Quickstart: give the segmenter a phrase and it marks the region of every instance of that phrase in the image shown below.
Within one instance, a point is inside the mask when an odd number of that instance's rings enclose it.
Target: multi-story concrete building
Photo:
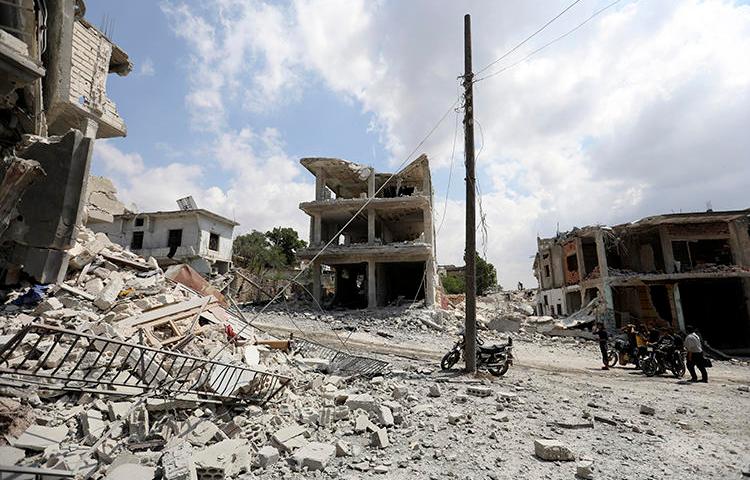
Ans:
[[[636,222],[612,227],[592,226],[575,229],[552,238],[538,240],[538,251],[534,263],[534,271],[539,283],[537,312],[549,315],[570,315],[596,298],[603,302],[607,312],[601,317],[613,328],[630,323],[642,323],[652,326],[684,331],[687,324],[697,326],[713,346],[730,350],[750,348],[750,210],[735,211],[669,214],[644,218]]]
[[[316,178],[316,197],[314,201],[302,203],[299,207],[310,216],[310,246],[298,253],[299,259],[312,261],[314,296],[321,299],[321,269],[324,264],[335,270],[335,294],[332,301],[338,305],[373,308],[399,302],[423,298],[428,306],[435,302],[436,269],[434,260],[431,177],[427,157],[422,155],[396,174],[378,173],[372,168],[334,158],[305,158],[300,161]],[[360,212],[369,197],[373,200]],[[339,237],[333,237],[345,226]],[[329,246],[319,254],[320,250],[330,242]]]
[[[202,274],[217,273],[226,273],[231,266],[232,256],[233,230],[239,223],[203,209],[135,213],[127,212],[121,215],[115,215],[112,223],[102,222],[88,225],[95,231],[104,233],[113,241],[146,258],[153,256],[161,267],[179,263],[186,263]]]

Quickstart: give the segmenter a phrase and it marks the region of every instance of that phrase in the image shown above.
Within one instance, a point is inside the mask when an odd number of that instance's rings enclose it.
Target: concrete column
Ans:
[[[575,240],[578,270],[579,274],[579,283],[584,280],[587,273],[583,255],[583,251],[582,240],[579,236]]]
[[[661,225],[659,229],[660,240],[663,257],[665,268],[665,273],[669,274],[676,273],[673,249],[671,239],[666,225]]]
[[[317,214],[313,216],[314,221],[313,236],[312,240],[315,245],[319,245],[322,241],[322,218],[320,214]]]
[[[602,320],[605,324],[605,328],[610,331],[616,329],[614,314],[614,305],[612,288],[609,282],[608,262],[606,256],[606,248],[603,237],[603,233],[600,228],[596,233],[595,237],[598,261],[600,269],[601,281],[601,292],[606,304],[607,312]]]
[[[433,244],[433,220],[432,213],[430,208],[425,208],[423,211],[423,220],[424,236],[425,242],[431,245]]]
[[[314,216],[311,216],[309,220],[309,244],[312,245],[314,244],[315,220],[314,222]]]
[[[376,218],[376,214],[374,208],[368,208],[367,214],[368,216],[368,244],[373,245],[375,244],[376,232],[375,224]]]
[[[313,295],[316,301],[321,302],[322,300],[322,294],[321,271],[321,264],[316,260],[310,267],[312,271],[313,289]]]
[[[371,259],[368,263],[367,268],[368,280],[367,284],[368,288],[368,308],[372,309],[377,308],[377,293],[376,270],[376,262]]]
[[[728,224],[730,237],[729,239],[732,252],[733,263],[737,265],[746,266],[750,266],[750,234],[748,231],[748,221],[744,218],[733,221]]]
[[[600,275],[602,279],[609,277],[608,268],[608,264],[606,254],[606,248],[603,237],[603,233],[601,229],[596,231],[595,237],[597,253],[599,267],[600,269]]]
[[[431,257],[425,261],[425,305],[429,307],[434,305],[436,297],[435,282],[436,276],[434,259]]]
[[[325,176],[321,171],[316,174],[316,201],[321,201],[325,200],[325,196],[326,180]]]
[[[673,299],[675,307],[675,311],[677,319],[678,327],[681,332],[686,332],[686,328],[682,306],[679,288],[679,284],[675,283],[672,290],[673,292]]]
[[[368,178],[368,197],[372,199],[375,195],[376,191],[375,172],[374,168],[370,168],[371,172]]]

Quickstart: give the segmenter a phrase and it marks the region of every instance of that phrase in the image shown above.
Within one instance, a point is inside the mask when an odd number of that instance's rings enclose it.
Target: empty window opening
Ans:
[[[136,231],[132,233],[131,242],[130,246],[131,250],[139,250],[143,248],[144,232],[142,231]]]
[[[210,233],[208,247],[208,249],[214,251],[218,251],[219,249],[219,235],[216,233]]]
[[[546,306],[550,305],[549,304],[548,301],[548,296],[546,295],[543,296],[544,304]]]
[[[570,272],[576,272],[578,271],[578,267],[577,254],[573,254],[566,257],[567,269]]]
[[[732,265],[732,253],[728,240],[724,239],[717,239],[713,240],[672,241],[673,250],[677,271],[685,272],[695,269],[699,269],[715,265]]]
[[[556,306],[558,315],[562,315],[562,305],[558,303]]]
[[[599,264],[595,240],[587,238],[582,238],[582,247],[583,263],[586,276],[593,271]]]
[[[140,227],[144,226],[144,218],[142,217],[138,217],[140,218],[135,218],[135,219],[134,223],[135,227]]]
[[[750,349],[750,321],[742,283],[742,279],[707,279],[683,281],[679,283],[680,296],[685,324],[697,327],[705,342],[729,355],[746,355]]]
[[[545,277],[550,277],[550,269],[549,265],[545,265],[544,268]]]
[[[649,291],[652,303],[659,317],[660,318],[671,324],[673,320],[670,296],[666,286],[664,285],[653,285],[649,287]]]
[[[579,310],[582,306],[582,302],[580,292],[576,290],[576,292],[566,292],[566,298],[567,314],[569,315],[574,313]]]
[[[417,300],[424,299],[424,280],[425,266],[424,262],[399,262],[397,263],[387,263],[377,264],[376,276],[378,285],[377,286],[378,303],[381,305],[394,305],[409,304]]]

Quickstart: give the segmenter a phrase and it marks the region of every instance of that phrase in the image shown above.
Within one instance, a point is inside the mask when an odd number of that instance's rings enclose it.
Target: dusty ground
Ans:
[[[455,336],[418,328],[390,328],[387,314],[371,320],[361,313],[318,319],[314,315],[267,313],[257,319],[257,325],[279,335],[303,331],[322,343],[389,360],[395,373],[379,384],[354,383],[350,388],[390,399],[392,388],[405,385],[412,396],[404,402],[404,423],[388,430],[392,446],[382,450],[365,449],[360,458],[335,459],[323,472],[293,473],[281,462],[271,469],[253,471],[259,478],[338,478],[514,478],[575,479],[576,462],[544,462],[534,456],[533,440],[543,438],[559,439],[572,449],[578,458],[594,461],[596,479],[739,479],[750,462],[750,371],[746,363],[714,362],[709,384],[688,384],[671,377],[647,378],[629,367],[600,371],[598,347],[592,342],[524,334],[514,336],[516,363],[502,379],[439,371],[438,360],[454,341]],[[468,385],[489,385],[494,395],[483,398],[465,395]],[[585,424],[587,417],[601,417],[611,422],[593,421],[593,428],[566,429],[550,422]],[[362,442],[362,438],[340,426],[336,436],[353,443]],[[437,398],[428,397],[429,387],[438,384],[443,394]],[[653,417],[639,413],[641,404],[655,408]],[[504,342],[505,336],[484,334],[491,343]],[[448,422],[449,415],[463,415],[455,425]]]

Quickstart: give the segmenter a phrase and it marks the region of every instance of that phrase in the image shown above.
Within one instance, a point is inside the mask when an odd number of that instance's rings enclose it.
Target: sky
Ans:
[[[661,213],[749,208],[750,172],[750,4],[726,0],[622,0],[590,18],[612,1],[581,0],[535,37],[495,64],[490,65],[574,1],[342,0],[257,1],[253,0],[88,0],[86,17],[96,25],[108,25],[107,32],[130,56],[135,68],[128,77],[109,76],[107,90],[128,126],[128,137],[96,141],[91,173],[112,178],[121,200],[136,211],[173,210],[176,199],[192,194],[198,205],[241,222],[235,234],[292,225],[307,239],[309,220],[297,205],[314,198],[314,178],[298,164],[301,157],[334,156],[391,172],[423,152],[431,161],[438,263],[463,265],[465,192],[463,136],[458,76],[463,74],[463,15],[472,15],[473,59],[479,81],[473,85],[481,225],[477,250],[497,267],[499,283],[510,289],[519,281],[536,286],[531,267],[537,238],[589,224],[618,224]],[[537,50],[589,19],[583,26],[542,50]]]

